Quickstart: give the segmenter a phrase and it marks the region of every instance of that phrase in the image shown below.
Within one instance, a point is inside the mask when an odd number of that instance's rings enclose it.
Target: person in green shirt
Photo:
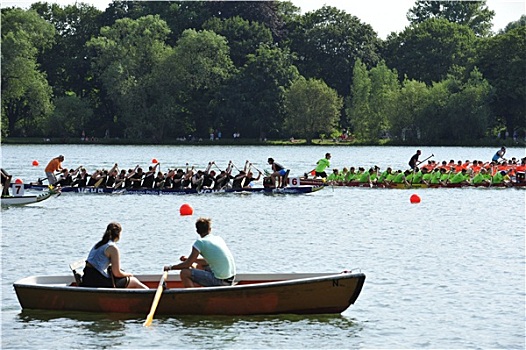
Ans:
[[[346,175],[345,180],[347,182],[349,182],[356,181],[357,175],[354,167],[351,167]]]
[[[333,169],[333,171],[327,178],[327,182],[331,183],[335,183],[335,182],[339,181],[339,177],[340,177],[338,169]]]
[[[471,184],[476,186],[489,185],[491,182],[491,178],[488,174],[486,170],[487,169],[482,168],[479,172],[475,174],[471,181]]]
[[[330,163],[331,155],[330,153],[326,153],[324,158],[321,159],[317,162],[315,170],[315,176],[318,177],[327,178],[327,175],[325,171],[326,168],[330,167]]]
[[[448,182],[451,184],[469,184],[469,181],[468,181],[470,177],[466,169],[462,169],[461,171],[454,174],[449,178]]]

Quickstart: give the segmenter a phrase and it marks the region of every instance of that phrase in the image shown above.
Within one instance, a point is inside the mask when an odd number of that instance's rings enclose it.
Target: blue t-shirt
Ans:
[[[195,241],[193,247],[198,250],[201,255],[206,259],[215,277],[219,279],[227,279],[236,275],[236,270],[234,258],[231,252],[222,238],[212,234],[208,234],[208,235]]]

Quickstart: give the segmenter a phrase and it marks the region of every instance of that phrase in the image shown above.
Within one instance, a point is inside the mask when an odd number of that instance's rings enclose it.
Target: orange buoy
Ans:
[[[155,158],[153,158],[152,161],[153,164],[157,164],[158,162],[159,161]]]
[[[410,198],[410,202],[413,204],[420,203],[421,199],[417,194],[412,194]]]
[[[16,184],[23,184],[23,181],[19,178],[18,177],[15,181]]]
[[[193,213],[193,208],[188,204],[182,204],[180,208],[180,215],[184,216],[188,215],[192,215]]]
[[[37,166],[39,166],[39,162],[37,160],[33,160],[32,163],[32,165],[36,167]]]

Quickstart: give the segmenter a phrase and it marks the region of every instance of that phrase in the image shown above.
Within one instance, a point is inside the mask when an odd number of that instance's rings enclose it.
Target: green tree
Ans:
[[[40,69],[36,59],[39,52],[52,47],[54,32],[54,27],[38,16],[35,11],[18,9],[2,9],[1,14],[2,30],[1,37],[2,69],[1,86],[2,118],[7,120],[7,131],[2,128],[2,135],[19,136],[33,136],[41,134],[43,120],[52,112],[53,108],[51,101],[52,92],[45,75]]]
[[[112,27],[102,27],[100,36],[90,40],[87,45],[94,52],[93,69],[95,77],[101,81],[104,95],[105,93],[115,106],[115,115],[102,122],[105,129],[114,124],[116,120],[125,123],[125,136],[138,138],[143,137],[156,137],[155,132],[152,136],[152,127],[148,128],[150,115],[149,110],[152,103],[150,97],[151,77],[153,70],[170,52],[164,41],[169,33],[166,23],[157,16],[148,16],[133,20],[126,18],[116,21]],[[111,134],[117,134],[117,130]]]
[[[377,139],[389,129],[389,125],[388,116],[392,108],[393,103],[392,98],[393,94],[397,93],[400,89],[397,72],[388,68],[382,60],[377,66],[372,68],[369,73],[371,84],[371,92],[368,100],[370,108],[369,136],[368,139],[372,141]]]
[[[166,57],[156,71],[152,83],[152,87],[159,98],[155,98],[157,110],[161,111],[158,117],[166,121],[170,119],[172,124],[179,127],[179,136],[196,133],[202,136],[207,135],[214,122],[213,98],[215,93],[235,70],[229,55],[229,49],[225,38],[211,31],[204,31],[187,30],[182,35],[172,53]],[[166,108],[163,104],[167,104]]]
[[[497,122],[501,125],[505,126],[511,136],[515,129],[526,128],[525,108],[526,94],[526,26],[520,26],[493,37],[481,40],[479,44],[476,64],[484,76],[495,89],[495,95],[492,104],[493,113],[497,116]]]
[[[220,125],[230,126],[230,131],[237,131],[250,138],[263,138],[280,136],[283,130],[284,113],[283,108],[283,93],[298,76],[297,68],[293,64],[293,58],[288,50],[262,45],[254,54],[249,54],[247,64],[224,86],[216,100],[220,118]]]
[[[434,18],[447,20],[450,22],[467,26],[472,29],[475,34],[479,36],[487,36],[491,34],[492,20],[496,13],[488,8],[485,0],[475,1],[452,1],[436,0],[434,1],[416,1],[415,6],[408,11],[407,18],[411,24],[418,24]]]
[[[349,106],[347,110],[347,115],[349,119],[349,124],[353,127],[353,132],[359,139],[371,140],[371,126],[372,128],[371,111],[369,100],[371,93],[371,87],[372,83],[366,66],[359,58],[354,65],[351,89]]]
[[[54,100],[55,110],[48,120],[45,126],[46,135],[54,137],[70,137],[73,135],[81,137],[80,136],[83,130],[85,130],[88,123],[92,118],[94,113],[89,101],[86,99],[80,98],[74,95],[67,95],[59,97]]]
[[[418,141],[420,137],[420,131],[417,122],[424,119],[430,99],[429,98],[429,91],[425,83],[419,82],[414,80],[410,80],[406,78],[403,82],[399,93],[393,93],[393,108],[389,116],[389,122],[391,127],[390,131],[392,136],[403,141]]]
[[[272,45],[273,39],[270,30],[260,23],[247,21],[238,16],[223,20],[217,18],[212,18],[203,25],[204,29],[212,31],[223,36],[227,39],[230,50],[230,55],[236,67],[241,67],[246,63],[248,54],[255,53],[260,45]]]
[[[375,66],[380,60],[379,51],[380,41],[371,26],[360,22],[358,18],[333,7],[325,6],[320,9],[298,18],[297,22],[291,24],[290,44],[291,50],[297,54],[297,68],[304,77],[321,79],[337,91],[340,96],[348,96],[348,89],[352,82],[352,70],[357,58],[369,67]]]
[[[308,144],[312,144],[312,139],[323,133],[327,134],[331,134],[337,127],[343,103],[342,98],[338,96],[337,92],[322,81],[315,79],[307,79],[300,77],[285,91],[284,105],[287,116],[285,120],[285,127],[290,133],[296,137],[305,138]]]
[[[70,5],[63,7],[57,4],[41,3],[34,3],[30,7],[38,12],[42,18],[55,26],[55,44],[52,50],[46,50],[41,53],[39,59],[43,69],[47,74],[48,80],[53,89],[55,96],[63,96],[68,92],[74,92],[77,96],[86,97],[94,93],[94,81],[90,71],[91,62],[87,48],[85,44],[94,36],[98,35],[100,28],[100,19],[101,11],[94,7],[86,4]]]
[[[446,78],[449,72],[457,67],[467,67],[474,55],[476,38],[472,30],[465,26],[453,23],[443,19],[431,19],[407,28],[398,35],[392,35],[386,41],[385,58],[387,66],[396,69],[402,78],[406,76],[410,79],[424,82],[430,85],[434,82],[438,82]]]

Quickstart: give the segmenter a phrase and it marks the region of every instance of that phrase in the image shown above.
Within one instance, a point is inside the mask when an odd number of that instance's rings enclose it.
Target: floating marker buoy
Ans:
[[[16,184],[23,184],[23,181],[19,178],[18,177],[15,181]]]
[[[410,202],[413,204],[420,203],[421,199],[417,194],[412,194],[410,198]]]
[[[37,166],[39,166],[39,162],[37,160],[33,160],[32,163],[32,165],[36,167]]]
[[[180,208],[180,215],[184,216],[188,215],[192,215],[193,213],[193,208],[188,204],[182,204]]]
[[[158,162],[159,161],[155,158],[153,158],[152,161],[153,164],[157,164]]]

